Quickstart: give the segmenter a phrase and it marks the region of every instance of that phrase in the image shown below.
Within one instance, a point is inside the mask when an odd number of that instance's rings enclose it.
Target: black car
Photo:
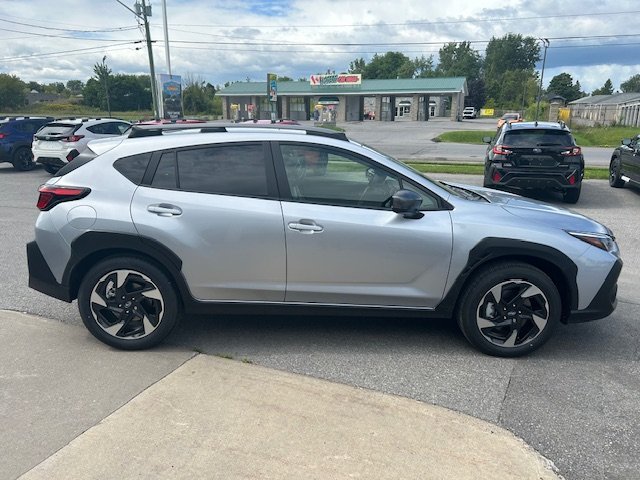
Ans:
[[[579,199],[584,172],[584,160],[581,149],[576,143],[569,128],[563,123],[541,122],[522,122],[520,123],[505,123],[498,131],[494,138],[484,137],[483,141],[489,144],[485,159],[484,186],[499,189],[513,189],[523,194],[528,190],[551,190],[561,192],[566,203],[576,203]]]
[[[614,150],[609,167],[609,180],[610,186],[617,188],[624,187],[626,183],[633,184],[640,187],[640,134],[632,139],[623,139],[621,145]]]
[[[12,163],[15,169],[23,171],[34,169],[35,164],[31,150],[32,142],[34,134],[43,126],[54,119],[51,117],[0,117],[0,163],[5,162]]]

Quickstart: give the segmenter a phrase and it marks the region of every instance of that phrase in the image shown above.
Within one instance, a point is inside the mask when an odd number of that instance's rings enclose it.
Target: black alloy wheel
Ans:
[[[24,146],[17,149],[13,155],[12,163],[15,169],[22,171],[27,171],[32,170],[35,166],[32,153],[30,148]]]
[[[178,312],[176,294],[169,280],[163,272],[147,261],[136,257],[121,257],[104,260],[89,271],[81,283],[78,296],[78,305],[84,324],[95,337],[107,344],[117,348],[133,350],[148,348],[158,344],[173,330],[178,320]]]
[[[609,171],[609,186],[616,188],[620,188],[624,187],[625,183],[622,179],[620,169],[621,171],[621,163],[619,158],[613,158],[610,164]]]
[[[561,301],[556,286],[545,273],[533,266],[521,263],[504,263],[495,265],[478,273],[467,286],[461,300],[458,312],[458,323],[466,338],[477,348],[487,354],[508,357],[524,355],[542,346],[549,338],[555,326],[559,321],[561,312]]]

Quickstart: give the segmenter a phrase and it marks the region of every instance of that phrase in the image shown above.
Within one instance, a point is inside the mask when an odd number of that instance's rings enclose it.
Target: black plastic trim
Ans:
[[[569,304],[564,311],[566,316],[570,310],[577,308],[578,299],[577,274],[578,269],[574,262],[562,252],[551,247],[536,243],[512,239],[490,237],[482,240],[470,251],[466,266],[460,273],[442,302],[437,306],[436,311],[443,317],[451,317],[455,310],[459,296],[469,278],[483,266],[491,262],[509,259],[525,261],[532,258],[544,263],[557,266],[557,272],[561,276],[563,284],[567,287]]]
[[[579,323],[591,321],[603,318],[609,316],[615,309],[617,305],[617,283],[623,264],[622,260],[618,259],[613,266],[600,289],[587,308],[582,310],[572,310],[568,318],[568,323]]]
[[[47,263],[39,247],[34,240],[26,245],[29,276],[28,287],[50,296],[70,303],[73,299],[68,287],[57,282]]]

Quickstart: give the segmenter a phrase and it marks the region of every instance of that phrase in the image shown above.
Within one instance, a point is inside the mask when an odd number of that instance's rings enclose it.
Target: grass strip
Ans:
[[[407,161],[406,163],[422,173],[464,174],[471,175],[484,175],[484,165],[477,163],[447,163],[447,164],[416,162]],[[592,179],[605,180],[609,178],[609,173],[607,168],[599,167],[586,167],[585,172],[585,179],[594,180]]]

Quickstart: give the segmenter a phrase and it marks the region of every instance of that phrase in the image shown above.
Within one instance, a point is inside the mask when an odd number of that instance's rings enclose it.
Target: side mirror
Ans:
[[[492,137],[488,136],[484,136],[482,139],[483,143],[487,143],[487,144],[491,143],[492,139]]]
[[[628,146],[632,143],[632,139],[628,138],[625,138],[621,140],[622,145]]]
[[[421,206],[423,199],[418,193],[410,190],[398,190],[392,197],[391,208],[394,213],[401,214],[406,218],[413,219],[419,219],[425,215],[419,211],[419,207]]]

